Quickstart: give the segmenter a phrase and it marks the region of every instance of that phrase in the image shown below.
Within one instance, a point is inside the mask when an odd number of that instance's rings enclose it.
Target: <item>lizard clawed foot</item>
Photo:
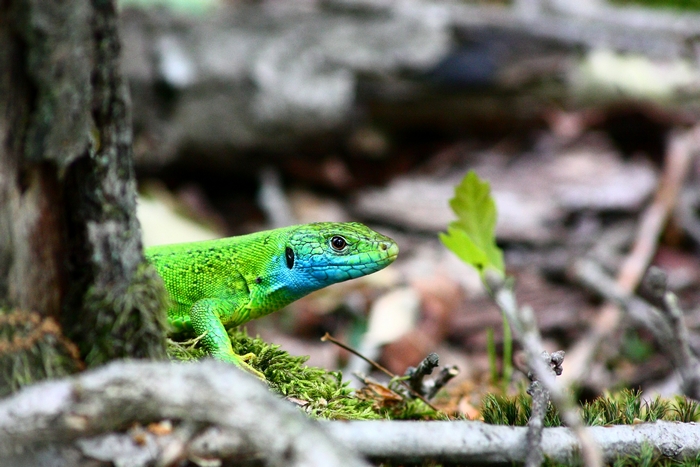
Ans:
[[[245,371],[254,375],[262,381],[267,382],[267,381],[263,373],[256,369],[248,363],[250,361],[257,357],[254,353],[248,353],[244,355],[240,355],[233,353],[229,354],[217,355],[211,355],[216,359],[225,361],[234,364]]]
[[[238,355],[238,356],[242,361],[247,362],[248,362],[257,357],[254,353],[250,352],[249,353],[242,355]]]
[[[237,366],[254,375],[264,382],[268,382],[267,381],[263,373],[259,371],[253,367],[245,361],[241,361]],[[248,355],[253,355],[254,357],[253,353]]]

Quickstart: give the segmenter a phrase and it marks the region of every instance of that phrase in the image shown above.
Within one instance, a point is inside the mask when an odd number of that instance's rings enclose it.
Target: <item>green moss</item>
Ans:
[[[687,422],[700,422],[700,403],[682,396],[678,396],[672,399],[662,399],[658,397],[650,401],[643,400],[639,390],[624,389],[613,394],[606,394],[590,402],[584,403],[581,407],[581,415],[585,424],[592,426],[601,426],[621,424],[632,424],[642,422],[653,422],[659,420]],[[482,415],[486,423],[502,425],[519,426],[525,426],[529,417],[531,408],[531,398],[522,391],[518,396],[508,396],[488,394],[482,399]],[[555,408],[551,404],[545,419],[545,426],[561,426],[560,418]]]
[[[662,8],[680,10],[686,10],[695,11],[700,10],[700,0],[612,0],[611,3],[619,5],[626,5],[624,6],[633,5],[655,8]]]
[[[614,460],[610,465],[614,467],[695,467],[700,465],[700,455],[680,460],[666,457],[651,444],[645,443],[640,446],[639,454],[620,457]],[[560,467],[583,466],[584,464],[580,458],[576,458],[574,461],[564,464],[547,459],[544,465],[548,467]]]
[[[449,418],[445,415],[435,411],[419,399],[404,399],[402,403],[398,404],[390,410],[385,409],[380,411],[382,413],[388,418],[395,420],[448,420]]]
[[[77,347],[63,335],[59,326],[52,318],[42,317],[39,313],[20,310],[8,310],[0,308],[0,397],[5,396],[25,386],[42,380],[69,375],[82,368]]]
[[[674,421],[686,422],[687,423],[700,421],[700,402],[680,396],[674,400],[675,403],[671,405],[668,411],[669,417]]]
[[[614,394],[607,394],[593,401],[582,406],[582,415],[586,423],[590,425],[630,424],[642,422],[653,422],[659,420],[687,422],[697,422],[700,418],[700,409],[698,402],[679,396],[672,399],[662,399],[658,397],[650,401],[642,400],[641,391],[624,389]]]
[[[366,391],[354,392],[342,378],[342,373],[305,365],[308,356],[293,356],[276,346],[265,342],[261,339],[248,336],[245,330],[231,329],[229,334],[234,352],[240,355],[252,353],[256,356],[250,363],[254,368],[263,373],[270,386],[271,390],[297,403],[302,411],[314,418],[344,420],[395,419],[446,419],[446,416],[437,413],[421,401],[404,397],[397,391],[381,386],[381,393]],[[173,360],[188,361],[204,357],[205,353],[199,346],[199,338],[182,341],[168,340],[168,353]]]
[[[642,400],[641,391],[624,389],[613,394],[606,394],[581,406],[581,414],[585,423],[594,426],[603,426],[619,424],[632,424],[662,420],[682,422],[697,422],[700,418],[700,403],[680,396],[670,399],[662,399],[658,397],[650,401]],[[488,394],[482,399],[482,415],[486,423],[502,425],[525,426],[530,413],[531,399],[522,391],[520,395],[512,396]],[[665,457],[651,445],[642,445],[639,454],[618,458],[611,465],[616,467],[639,466],[659,467],[674,466],[700,466],[700,456],[682,460]],[[545,421],[545,427],[561,426],[561,422],[555,409],[551,403]],[[548,459],[544,465],[553,467],[563,466],[584,465],[579,458],[565,465]]]
[[[165,330],[167,326],[166,304],[168,296],[161,279],[150,264],[143,262],[136,271],[125,290],[119,290],[115,287],[106,289],[94,287],[86,293],[83,302],[82,319],[75,336],[82,353],[88,366],[96,366],[118,358],[144,358],[159,359],[166,358],[165,345]]]
[[[255,354],[256,358],[249,362],[254,368],[262,372],[273,391],[297,403],[299,408],[312,417],[323,419],[361,420],[378,419],[383,417],[372,409],[372,402],[356,398],[348,384],[343,382],[341,372],[331,372],[318,368],[305,365],[308,356],[293,356],[282,350],[276,345],[268,344],[261,339],[248,336],[245,330],[232,329],[229,333],[234,351],[241,355],[249,353]],[[198,338],[182,342],[168,341],[168,353],[173,359],[186,361],[203,357],[205,353],[198,346]]]
[[[524,392],[516,396],[506,396],[498,394],[489,394],[485,395],[482,401],[482,417],[486,423],[498,425],[521,426],[525,426],[530,418],[531,412],[531,397]],[[544,423],[546,427],[561,426],[561,421],[558,413],[550,401]]]

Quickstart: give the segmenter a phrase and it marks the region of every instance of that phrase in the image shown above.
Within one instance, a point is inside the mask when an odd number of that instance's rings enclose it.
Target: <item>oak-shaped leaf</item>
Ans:
[[[495,202],[491,195],[489,183],[480,179],[474,171],[470,171],[455,189],[455,196],[450,201],[450,206],[458,218],[448,226],[447,233],[440,233],[439,237],[443,244],[465,262],[476,268],[482,276],[489,267],[504,275],[504,267],[502,250],[496,245],[495,232],[497,214]]]

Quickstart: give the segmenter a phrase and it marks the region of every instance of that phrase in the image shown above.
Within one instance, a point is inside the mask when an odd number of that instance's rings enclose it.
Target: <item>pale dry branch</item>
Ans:
[[[290,405],[273,396],[265,386],[231,365],[211,360],[187,364],[163,363],[136,361],[112,363],[104,367],[69,378],[28,387],[0,402],[0,465],[37,465],[38,460],[52,450],[78,452],[82,459],[102,460],[114,458],[117,465],[123,465],[123,457],[139,452],[141,461],[129,465],[169,465],[173,459],[195,459],[205,455],[206,446],[197,441],[199,432],[210,426],[227,431],[228,456],[239,461],[252,458],[265,460],[266,465],[289,466],[365,466],[364,462],[329,438],[319,426],[306,418]],[[144,424],[159,422],[165,419],[172,420],[178,427],[170,438],[156,438],[149,455],[145,457],[137,444],[146,438],[130,435],[131,441],[118,433],[137,423]],[[119,440],[116,446],[108,440]]]
[[[440,462],[491,464],[523,463],[526,456],[526,427],[517,427],[490,425],[475,421],[410,423],[382,421],[369,421],[365,422],[329,423],[328,430],[350,449],[372,459],[390,459],[396,462],[413,462],[428,459]],[[639,455],[644,443],[652,444],[661,454],[675,459],[690,458],[700,454],[700,425],[692,423],[660,422],[635,425],[620,425],[605,427],[591,427],[587,429],[593,442],[600,446],[604,462],[611,463],[619,456]],[[556,462],[571,463],[581,448],[576,435],[568,427],[544,428],[542,443],[543,453]]]

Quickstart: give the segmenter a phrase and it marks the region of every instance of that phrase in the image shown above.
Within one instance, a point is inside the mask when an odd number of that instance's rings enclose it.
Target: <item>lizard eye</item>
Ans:
[[[291,247],[287,247],[285,251],[286,263],[288,268],[291,269],[293,268],[295,257],[294,252]]]
[[[347,244],[346,240],[343,237],[339,236],[335,236],[331,238],[330,243],[331,246],[334,250],[339,251],[343,250]]]

